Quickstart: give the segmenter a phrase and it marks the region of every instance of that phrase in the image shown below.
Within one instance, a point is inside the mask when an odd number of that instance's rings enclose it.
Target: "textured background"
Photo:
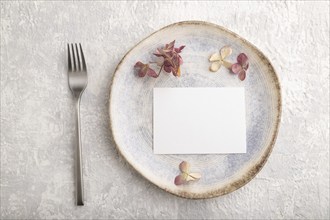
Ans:
[[[1,219],[74,218],[186,218],[241,219],[272,218],[277,219],[288,218],[329,219],[329,2],[201,2],[64,2],[1,2]],[[205,200],[188,200],[176,197],[161,190],[137,174],[117,153],[108,127],[108,102],[111,77],[117,64],[126,51],[147,35],[160,28],[171,23],[189,19],[210,21],[226,27],[252,42],[270,58],[279,74],[283,95],[283,116],[277,143],[269,160],[257,177],[241,189],[222,197]],[[72,146],[74,138],[74,108],[67,82],[65,46],[66,42],[82,42],[88,62],[89,72],[89,83],[81,104],[86,203],[85,207],[75,207],[74,192],[74,150]]]

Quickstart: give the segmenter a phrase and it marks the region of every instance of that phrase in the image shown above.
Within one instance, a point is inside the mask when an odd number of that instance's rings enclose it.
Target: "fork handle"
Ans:
[[[77,205],[79,206],[83,206],[84,204],[84,198],[83,181],[82,162],[82,146],[81,141],[80,122],[80,95],[76,100],[76,126],[77,138],[76,161],[76,166],[77,188]]]

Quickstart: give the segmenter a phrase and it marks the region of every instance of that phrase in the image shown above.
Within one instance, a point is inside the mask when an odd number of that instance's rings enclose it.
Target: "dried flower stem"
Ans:
[[[163,63],[158,73],[158,77],[159,76],[164,66],[164,65]]]

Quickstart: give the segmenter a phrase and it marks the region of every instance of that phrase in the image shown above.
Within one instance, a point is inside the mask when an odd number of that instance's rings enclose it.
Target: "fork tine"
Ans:
[[[70,48],[69,44],[67,44],[68,54],[68,70],[71,71],[72,71],[72,67],[71,58]]]
[[[74,63],[73,68],[74,66],[73,71],[77,71],[76,58],[76,57],[73,44],[71,44],[72,51],[73,57],[72,55],[73,59],[73,65]]]
[[[75,47],[77,56],[77,67],[79,71],[80,71],[82,67],[81,66],[80,57],[78,49],[77,43],[75,43]]]
[[[81,44],[79,42],[81,56],[82,62],[83,71],[87,71],[86,63],[85,60],[82,48]]]

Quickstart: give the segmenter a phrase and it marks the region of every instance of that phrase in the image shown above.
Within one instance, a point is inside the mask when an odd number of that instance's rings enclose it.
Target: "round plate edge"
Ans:
[[[140,41],[131,48],[123,57],[118,64],[113,74],[112,81],[110,85],[109,112],[109,119],[111,133],[117,150],[122,157],[142,176],[146,179],[165,191],[177,196],[189,199],[204,199],[216,197],[224,195],[232,192],[242,187],[252,180],[263,167],[267,161],[273,149],[278,135],[280,124],[282,112],[282,95],[280,83],[278,75],[274,67],[271,62],[263,52],[258,49],[255,45],[228,29],[216,24],[204,21],[190,20],[192,21],[184,21],[173,23],[162,28],[152,33]],[[240,178],[234,181],[229,185],[225,187],[214,190],[210,190],[209,192],[199,194],[187,192],[181,192],[177,193],[165,187],[160,186],[155,182],[151,179],[146,176],[138,169],[134,166],[134,162],[129,160],[126,156],[121,150],[117,143],[114,133],[112,125],[112,96],[113,92],[112,91],[113,85],[116,79],[116,74],[122,63],[132,50],[147,39],[153,35],[165,29],[175,26],[179,26],[182,25],[204,25],[213,27],[228,33],[232,35],[236,38],[242,41],[254,51],[263,59],[269,63],[268,68],[269,68],[276,86],[276,90],[278,97],[277,116],[275,124],[275,129],[271,141],[266,149],[267,149],[257,163],[252,167]]]

